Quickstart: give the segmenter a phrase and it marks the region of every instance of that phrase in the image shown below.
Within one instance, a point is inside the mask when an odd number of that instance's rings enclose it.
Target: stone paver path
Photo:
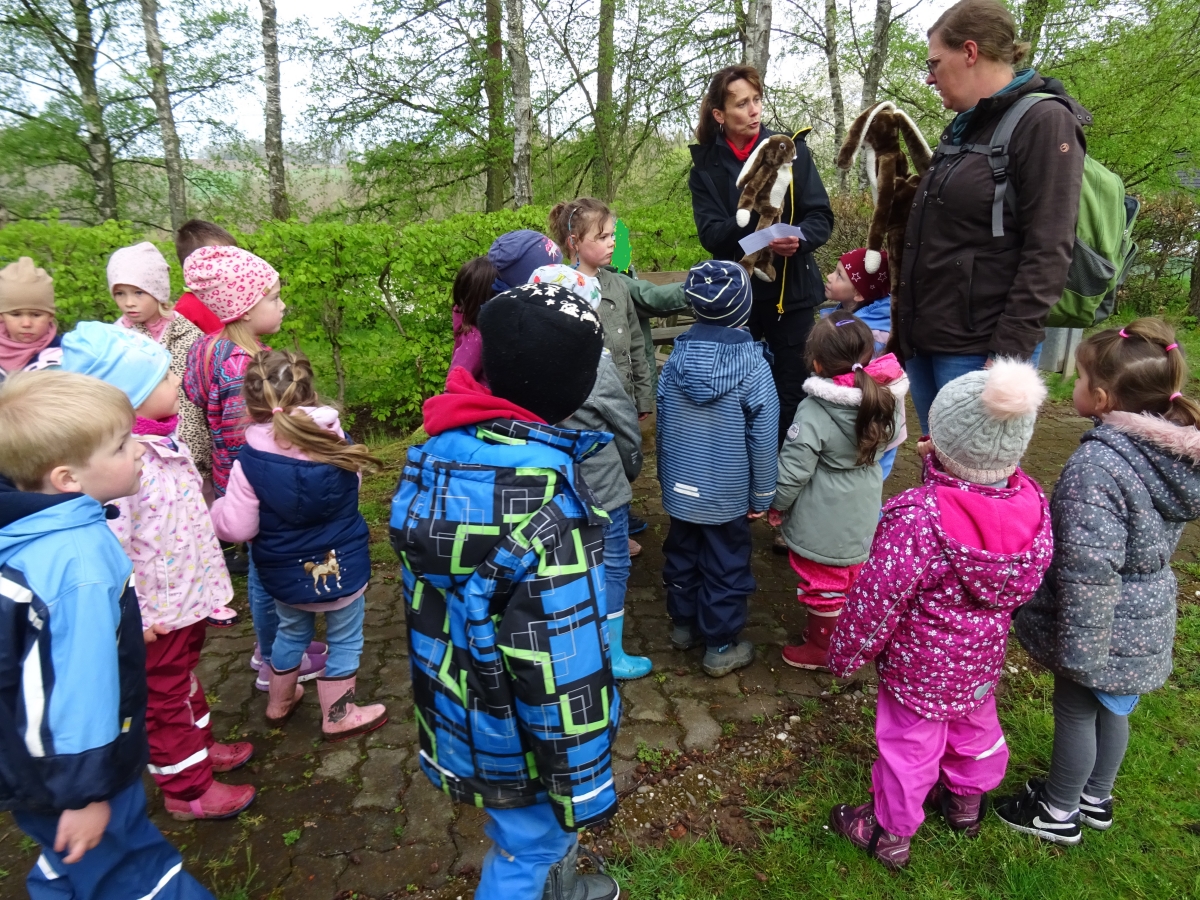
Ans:
[[[315,688],[283,731],[267,729],[263,717],[266,696],[253,688],[254,674],[247,663],[254,641],[249,621],[226,632],[211,630],[198,673],[212,704],[212,724],[217,738],[253,740],[257,755],[249,766],[222,779],[259,785],[259,799],[241,820],[179,824],[159,811],[153,819],[183,851],[188,869],[224,898],[279,897],[289,900],[327,900],[352,891],[378,898],[416,888],[438,889],[438,896],[467,897],[487,846],[481,810],[453,805],[418,772],[403,606],[389,566],[380,566],[368,592],[365,642],[359,681],[359,696],[388,703],[390,723],[368,736],[334,745],[321,742]],[[821,696],[831,677],[787,668],[778,661],[781,644],[801,633],[805,616],[795,601],[795,580],[785,558],[771,552],[771,532],[764,522],[754,524],[754,570],[759,586],[744,636],[759,646],[751,667],[715,681],[700,669],[702,649],[683,654],[671,649],[661,579],[661,545],[668,523],[660,503],[652,453],[635,488],[635,511],[650,521],[650,529],[638,537],[645,550],[633,565],[627,604],[629,650],[652,657],[655,674],[621,686],[627,712],[615,750],[617,775],[628,785],[639,744],[689,750],[714,747],[725,722],[748,722],[777,713],[796,698]],[[1049,490],[1087,423],[1058,407],[1041,419],[1025,467]],[[0,826],[0,897],[24,897],[23,876],[37,855],[5,815]],[[916,483],[920,471],[912,440],[902,450],[886,490],[888,496]],[[1191,561],[1198,545],[1195,528],[1189,528],[1181,555]],[[651,419],[645,446],[654,446]],[[152,809],[161,810],[161,799],[152,794]]]

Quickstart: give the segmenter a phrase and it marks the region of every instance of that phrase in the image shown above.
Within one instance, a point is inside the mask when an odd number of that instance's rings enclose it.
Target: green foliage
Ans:
[[[289,847],[298,842],[302,834],[302,829],[298,828],[285,832],[282,836],[284,844]]]

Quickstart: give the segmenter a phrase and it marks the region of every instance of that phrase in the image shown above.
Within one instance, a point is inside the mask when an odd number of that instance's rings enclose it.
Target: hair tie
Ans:
[[[1127,339],[1130,337],[1126,332],[1123,326],[1119,331],[1119,336],[1122,338]]]
[[[1164,352],[1168,353],[1175,349],[1179,346],[1177,342],[1172,342],[1164,348]]]
[[[1169,398],[1169,402],[1174,402],[1174,401],[1183,397],[1182,393],[1177,391],[1171,394]]]
[[[834,322],[835,327],[840,327],[844,325],[849,324],[857,320],[853,318],[848,318]]]
[[[283,408],[277,406],[272,409],[272,413],[274,414],[278,414],[284,412]]]
[[[856,363],[852,365],[852,372],[857,371],[862,371],[864,367],[861,363]]]

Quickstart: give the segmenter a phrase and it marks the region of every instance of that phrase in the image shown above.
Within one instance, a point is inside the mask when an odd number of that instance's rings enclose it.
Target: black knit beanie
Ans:
[[[492,393],[519,405],[552,424],[567,418],[583,404],[593,387],[603,346],[603,331],[598,317],[588,304],[568,290],[556,284],[525,284],[498,295],[481,307],[477,322],[483,344],[483,369]]]

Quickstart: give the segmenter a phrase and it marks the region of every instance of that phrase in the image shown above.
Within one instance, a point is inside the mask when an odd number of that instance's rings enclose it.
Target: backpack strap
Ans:
[[[995,184],[992,208],[992,237],[1003,237],[1005,233],[1003,217],[1006,195],[1015,212],[1015,199],[1008,191],[1009,144],[1016,127],[1030,108],[1045,99],[1057,99],[1053,95],[1042,93],[1031,93],[1021,98],[1003,114],[989,142],[953,145],[943,140],[937,146],[935,155],[949,157],[965,153],[974,153],[987,157]]]

